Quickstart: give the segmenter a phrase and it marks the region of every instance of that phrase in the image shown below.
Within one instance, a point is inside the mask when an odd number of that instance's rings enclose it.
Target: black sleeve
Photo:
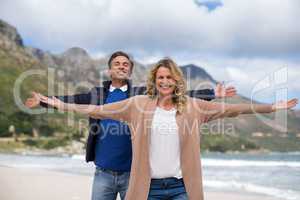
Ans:
[[[203,100],[210,101],[214,99],[215,99],[215,94],[213,89],[205,89],[201,90],[191,90],[187,92],[187,95],[191,97],[198,98]]]

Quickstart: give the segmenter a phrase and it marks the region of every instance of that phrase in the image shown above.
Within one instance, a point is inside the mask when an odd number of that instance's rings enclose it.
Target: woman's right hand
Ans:
[[[45,96],[41,94],[38,94],[40,101],[47,104],[60,110],[64,110],[66,107],[65,103],[59,99],[55,97],[54,96],[50,98],[50,97]]]

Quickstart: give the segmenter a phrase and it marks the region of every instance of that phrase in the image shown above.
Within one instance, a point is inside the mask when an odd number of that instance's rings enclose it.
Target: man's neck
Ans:
[[[125,85],[127,84],[126,80],[112,80],[112,81],[111,85],[116,88],[120,88]]]

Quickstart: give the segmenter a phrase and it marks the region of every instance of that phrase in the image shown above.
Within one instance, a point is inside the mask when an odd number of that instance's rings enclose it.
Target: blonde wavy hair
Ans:
[[[186,106],[187,99],[185,95],[186,93],[186,82],[184,78],[183,74],[181,70],[173,60],[169,58],[165,58],[157,62],[151,70],[148,77],[147,84],[147,89],[146,93],[151,99],[155,98],[158,94],[156,87],[156,75],[159,68],[162,67],[168,68],[170,70],[172,78],[175,80],[176,84],[175,83],[175,88],[172,99],[178,112],[182,114],[182,112]]]

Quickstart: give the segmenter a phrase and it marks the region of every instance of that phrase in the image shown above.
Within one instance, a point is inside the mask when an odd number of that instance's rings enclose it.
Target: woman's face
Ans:
[[[159,96],[167,96],[172,95],[175,89],[175,86],[176,82],[172,75],[170,70],[168,68],[164,67],[159,67],[159,68],[156,73],[156,78],[155,85],[157,90],[159,94]]]

